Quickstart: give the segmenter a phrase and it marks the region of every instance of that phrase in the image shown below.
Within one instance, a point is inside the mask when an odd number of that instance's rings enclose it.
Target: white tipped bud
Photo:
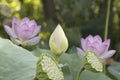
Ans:
[[[61,26],[58,24],[56,28],[52,34],[49,40],[49,45],[52,52],[58,55],[60,55],[66,51],[68,47],[68,41],[64,32]]]

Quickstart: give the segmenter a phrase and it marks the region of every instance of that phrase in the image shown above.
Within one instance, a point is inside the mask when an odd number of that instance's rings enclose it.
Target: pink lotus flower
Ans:
[[[82,55],[83,57],[84,55],[84,53],[89,50],[90,50],[96,53],[101,59],[105,59],[110,57],[114,55],[116,51],[114,50],[112,50],[108,51],[108,49],[110,45],[110,39],[108,39],[103,42],[102,41],[102,40],[99,35],[94,36],[90,35],[88,37],[84,39],[82,37],[81,40],[81,45],[82,49],[78,48],[77,49],[78,54]]]
[[[12,41],[18,45],[20,44],[25,45],[34,45],[38,43],[40,41],[41,37],[39,36],[35,36],[39,33],[41,26],[38,26],[34,20],[31,20],[30,22],[29,18],[25,17],[25,19],[24,17],[20,23],[17,18],[13,18],[12,23],[12,28],[7,25],[4,25],[4,28],[7,33],[10,37]]]

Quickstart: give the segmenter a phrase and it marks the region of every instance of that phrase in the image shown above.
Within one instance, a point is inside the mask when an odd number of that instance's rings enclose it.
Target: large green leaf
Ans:
[[[116,80],[120,80],[120,63],[116,62],[115,63],[108,67],[108,71],[118,79]]]
[[[0,38],[0,80],[33,80],[33,79],[35,76],[35,71],[37,59],[36,57],[32,55],[32,53],[20,47],[15,45],[11,42],[9,40]]]
[[[80,80],[112,80],[104,74],[102,73],[96,73],[86,70],[84,71],[83,72],[80,77]]]
[[[60,59],[60,64],[61,62],[64,66],[65,65],[63,68],[66,66],[66,69],[63,70],[64,74],[65,78],[65,80],[76,80],[77,75],[78,71],[78,70],[82,65],[82,61],[80,57],[75,53],[71,54],[63,54]],[[65,71],[64,70],[67,70],[67,72]],[[68,66],[68,67],[67,68],[67,66]]]
[[[33,55],[36,55],[34,56],[38,57],[43,53],[47,53],[53,55],[53,54],[50,50],[37,48],[32,51]]]

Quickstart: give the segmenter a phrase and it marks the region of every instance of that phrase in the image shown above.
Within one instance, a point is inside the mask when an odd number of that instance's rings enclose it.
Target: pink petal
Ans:
[[[106,53],[105,53],[101,56],[100,57],[100,58],[105,59],[110,57],[114,55],[116,51],[115,50],[111,50],[109,51]]]
[[[24,24],[20,26],[20,28],[23,32],[25,30],[29,30],[28,24],[26,23],[24,23]]]
[[[29,29],[28,25],[25,23],[21,26],[22,27],[16,28],[16,30],[18,33],[19,38],[22,38],[20,39],[27,40],[31,38],[29,37],[33,34],[32,33]],[[19,29],[19,30],[18,31],[18,29]]]
[[[92,46],[96,46],[94,47],[98,48],[102,45],[98,42],[100,41],[96,41],[92,43]]]
[[[33,30],[34,31],[36,26],[37,26],[36,22],[33,20],[31,20],[31,22],[30,20],[28,24],[27,22],[29,29],[30,30],[32,31],[33,34]]]
[[[77,53],[80,55],[84,56],[84,51],[81,49],[77,47],[76,50],[77,48]]]
[[[28,24],[30,20],[28,20],[30,19],[26,17],[22,19],[19,25],[20,27],[25,24]]]
[[[93,36],[91,35],[89,35],[85,40],[91,41],[90,42],[91,44],[94,40],[93,41]]]
[[[107,45],[103,45],[98,48],[98,52],[99,56],[105,53],[106,51]]]
[[[103,45],[107,45],[106,51],[107,51],[110,45],[110,39],[108,39],[104,41],[103,44]]]
[[[16,35],[18,36],[20,32],[20,26],[17,24],[15,22],[13,27],[12,27]]]
[[[101,44],[102,44],[102,40],[100,36],[99,35],[95,35],[97,36],[94,36],[94,41],[96,41],[100,43]]]
[[[28,23],[30,21],[28,17],[24,17],[21,22],[21,23],[25,23],[23,22]]]
[[[31,39],[26,41],[27,44],[30,45],[34,45],[38,43],[40,41],[41,37],[40,36],[36,36],[38,37],[35,37]]]
[[[31,36],[31,38],[35,36],[40,32],[41,26],[39,25],[40,26],[35,26],[35,28]]]
[[[84,51],[85,51],[88,49],[86,48],[87,44],[86,46],[87,43],[85,39],[81,38],[81,46]]]
[[[13,30],[11,29],[13,28],[8,27],[10,26],[4,25],[4,28],[8,35],[14,38],[18,38],[17,37]]]
[[[91,45],[89,46],[88,46],[87,50],[90,50],[96,53],[97,54],[99,54],[99,52],[95,46]]]
[[[36,20],[30,20],[32,21],[29,21],[28,25],[29,23],[29,27],[34,26],[32,25],[37,26],[36,22],[34,21]]]
[[[19,22],[17,18],[15,16],[12,20],[12,28],[16,27],[16,24],[19,25]]]
[[[90,50],[94,52],[99,56],[105,53],[106,48],[107,46],[106,45],[98,46],[94,43],[95,44],[90,44],[90,45],[86,47],[88,47],[87,50]]]

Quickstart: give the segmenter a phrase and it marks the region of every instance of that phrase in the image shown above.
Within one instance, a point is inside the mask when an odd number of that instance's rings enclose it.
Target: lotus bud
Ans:
[[[49,44],[51,51],[57,55],[60,55],[66,51],[68,47],[68,41],[66,36],[61,26],[58,24],[56,28],[52,34],[49,40]]]

